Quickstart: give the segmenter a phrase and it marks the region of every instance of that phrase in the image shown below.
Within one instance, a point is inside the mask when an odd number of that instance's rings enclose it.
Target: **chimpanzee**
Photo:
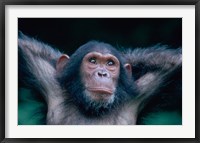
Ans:
[[[19,56],[19,85],[35,90],[40,95],[44,98],[47,106],[46,120],[46,124],[90,125],[125,125],[138,123],[138,117],[148,111],[147,107],[154,101],[160,100],[155,106],[160,106],[181,109],[182,83],[182,58],[181,49],[169,49],[165,46],[158,45],[154,47],[143,49],[131,49],[124,51],[118,51],[110,45],[102,42],[95,41],[91,41],[83,45],[70,57],[64,54],[48,45],[20,33],[18,38]],[[175,105],[179,106],[173,107]]]

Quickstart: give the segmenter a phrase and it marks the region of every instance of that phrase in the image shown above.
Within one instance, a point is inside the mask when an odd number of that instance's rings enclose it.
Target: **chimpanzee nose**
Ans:
[[[99,77],[108,77],[108,75],[106,71],[98,71],[98,73],[97,73]]]

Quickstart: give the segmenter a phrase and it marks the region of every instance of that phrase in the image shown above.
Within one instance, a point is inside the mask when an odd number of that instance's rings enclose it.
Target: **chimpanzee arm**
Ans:
[[[18,65],[19,73],[18,71],[19,77],[19,85],[27,87],[33,89],[41,94],[44,98],[48,104],[56,104],[55,102],[51,103],[56,95],[57,100],[56,101],[61,102],[58,97],[62,98],[62,90],[60,90],[60,87],[58,83],[55,78],[56,66],[56,62],[58,59],[62,54],[58,51],[55,50],[49,46],[32,38],[29,38],[21,33],[19,34],[18,43],[18,52],[19,58]]]
[[[167,46],[161,46],[157,46],[143,49],[141,48],[136,49],[132,50],[131,49],[127,50],[124,54],[127,61],[129,63],[132,65],[132,74],[138,86],[142,91],[146,88],[144,87],[149,87],[148,84],[153,84],[154,81],[160,82],[169,74],[178,68],[182,68],[182,53],[181,48],[175,49],[168,49]]]
[[[131,50],[132,49],[126,50],[125,55],[126,61],[132,65],[132,73],[135,80],[139,79],[140,78],[147,73],[152,73],[164,71],[168,71],[173,68],[182,64],[182,52],[181,48],[175,49],[170,49],[166,46],[162,46],[158,45],[153,47],[147,48],[139,48]]]
[[[128,63],[132,64],[132,74],[134,78],[139,91],[139,94],[137,98],[136,102],[140,107],[139,112],[145,106],[150,99],[152,100],[156,99],[157,100],[161,103],[165,102],[164,104],[165,106],[166,104],[170,107],[174,106],[167,103],[166,102],[171,102],[169,103],[173,104],[171,98],[173,98],[173,101],[181,102],[182,90],[181,92],[182,86],[182,55],[181,48],[175,49],[169,49],[165,46],[156,46],[151,48],[139,49],[129,50],[125,52],[125,57]],[[160,99],[165,99],[165,101],[160,101]],[[174,104],[178,104],[180,103],[176,103]]]

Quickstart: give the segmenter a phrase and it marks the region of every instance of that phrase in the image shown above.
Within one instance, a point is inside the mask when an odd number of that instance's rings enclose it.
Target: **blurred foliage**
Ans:
[[[45,102],[39,97],[37,93],[36,93],[31,90],[30,90],[23,88],[19,88],[18,93],[18,124],[21,125],[39,125],[46,124],[46,116],[47,108]]]
[[[166,112],[168,111],[161,111],[159,112],[154,112],[150,113],[147,115],[143,117],[142,116],[141,124],[144,125],[182,125],[182,114],[181,116],[180,112],[173,111],[169,112],[170,111]]]

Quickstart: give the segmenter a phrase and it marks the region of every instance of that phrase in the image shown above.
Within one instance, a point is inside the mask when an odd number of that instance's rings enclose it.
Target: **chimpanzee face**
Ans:
[[[85,87],[84,94],[89,100],[94,102],[105,106],[109,104],[113,103],[116,89],[117,81],[119,76],[120,66],[119,60],[114,56],[110,54],[103,54],[99,52],[93,52],[89,53],[84,57],[81,65],[81,69],[82,81]]]

